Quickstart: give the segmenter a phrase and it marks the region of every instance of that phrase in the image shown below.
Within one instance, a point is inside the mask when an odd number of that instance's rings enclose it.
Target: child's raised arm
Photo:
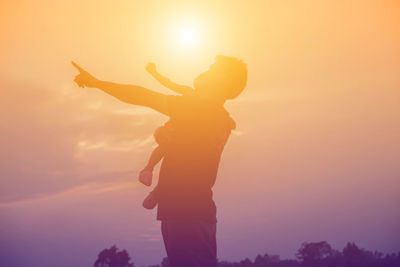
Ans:
[[[148,63],[146,67],[146,70],[159,82],[164,86],[177,93],[182,94],[187,94],[192,93],[194,89],[192,87],[184,85],[181,85],[171,81],[171,80],[157,72],[155,63]]]

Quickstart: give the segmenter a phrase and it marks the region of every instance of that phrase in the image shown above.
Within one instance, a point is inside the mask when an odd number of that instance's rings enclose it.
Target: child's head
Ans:
[[[247,69],[245,63],[237,58],[219,55],[215,57],[215,62],[210,66],[209,70],[196,77],[194,81],[194,86],[199,95],[224,101],[230,99],[234,99],[242,92],[246,85],[247,79]]]

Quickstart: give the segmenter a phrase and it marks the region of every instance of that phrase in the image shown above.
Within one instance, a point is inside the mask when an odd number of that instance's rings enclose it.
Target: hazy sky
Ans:
[[[168,118],[148,109],[125,104],[95,89],[77,87],[72,81],[76,72],[69,63],[73,59],[101,79],[137,84],[169,94],[143,70],[147,62],[155,61],[160,71],[178,82],[190,84],[194,77],[210,65],[217,54],[237,56],[247,62],[249,74],[248,88],[238,99],[225,105],[238,125],[225,148],[214,192],[218,210],[218,257],[224,260],[237,260],[266,252],[292,258],[303,241],[327,241],[339,250],[350,240],[367,249],[391,252],[400,250],[400,18],[400,5],[397,0],[351,1],[132,1],[56,1],[52,0],[30,1],[0,1],[0,120],[0,266],[91,266],[101,250],[114,244],[127,250],[137,265],[157,264],[165,255],[155,211],[143,210],[141,203],[149,189],[137,182],[137,174],[144,165],[155,144],[151,133]],[[195,36],[192,44],[183,45],[178,34],[185,28],[193,29]]]

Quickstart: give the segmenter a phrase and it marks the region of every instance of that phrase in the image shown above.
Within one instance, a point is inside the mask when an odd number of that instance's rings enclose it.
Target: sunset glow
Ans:
[[[178,30],[178,40],[180,44],[184,47],[190,47],[195,45],[198,40],[198,33],[195,28],[189,26],[185,26]]]
[[[218,54],[237,57],[247,64],[248,74],[247,87],[237,99],[226,101],[225,107],[237,125],[225,147],[213,192],[217,208],[218,259],[238,261],[247,257],[253,260],[258,253],[280,254],[282,258],[293,258],[302,242],[327,240],[334,248],[341,248],[350,240],[371,251],[396,252],[400,249],[399,228],[400,178],[400,2],[395,0],[357,1],[273,1],[267,0],[245,1],[224,0],[182,1],[111,1],[51,0],[29,1],[2,1],[0,12],[0,115],[0,266],[62,267],[73,266],[92,266],[100,250],[115,244],[128,251],[137,266],[159,264],[165,255],[159,223],[154,211],[143,210],[140,204],[151,188],[138,183],[138,175],[156,145],[153,132],[167,121],[168,117],[149,108],[126,104],[97,89],[78,87],[73,80],[78,71],[71,64],[71,59],[101,80],[138,85],[165,94],[176,94],[156,81],[145,68],[149,62],[154,62],[158,71],[177,83],[192,87],[195,78],[209,68]],[[157,164],[154,176],[155,183],[160,168]]]

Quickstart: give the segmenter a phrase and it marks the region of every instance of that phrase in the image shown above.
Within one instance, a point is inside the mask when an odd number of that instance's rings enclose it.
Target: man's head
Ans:
[[[247,80],[247,71],[246,64],[242,61],[233,57],[219,55],[215,57],[215,62],[210,66],[209,70],[196,77],[194,81],[194,86],[198,94],[205,97],[223,101],[236,98],[243,90],[245,88]]]

